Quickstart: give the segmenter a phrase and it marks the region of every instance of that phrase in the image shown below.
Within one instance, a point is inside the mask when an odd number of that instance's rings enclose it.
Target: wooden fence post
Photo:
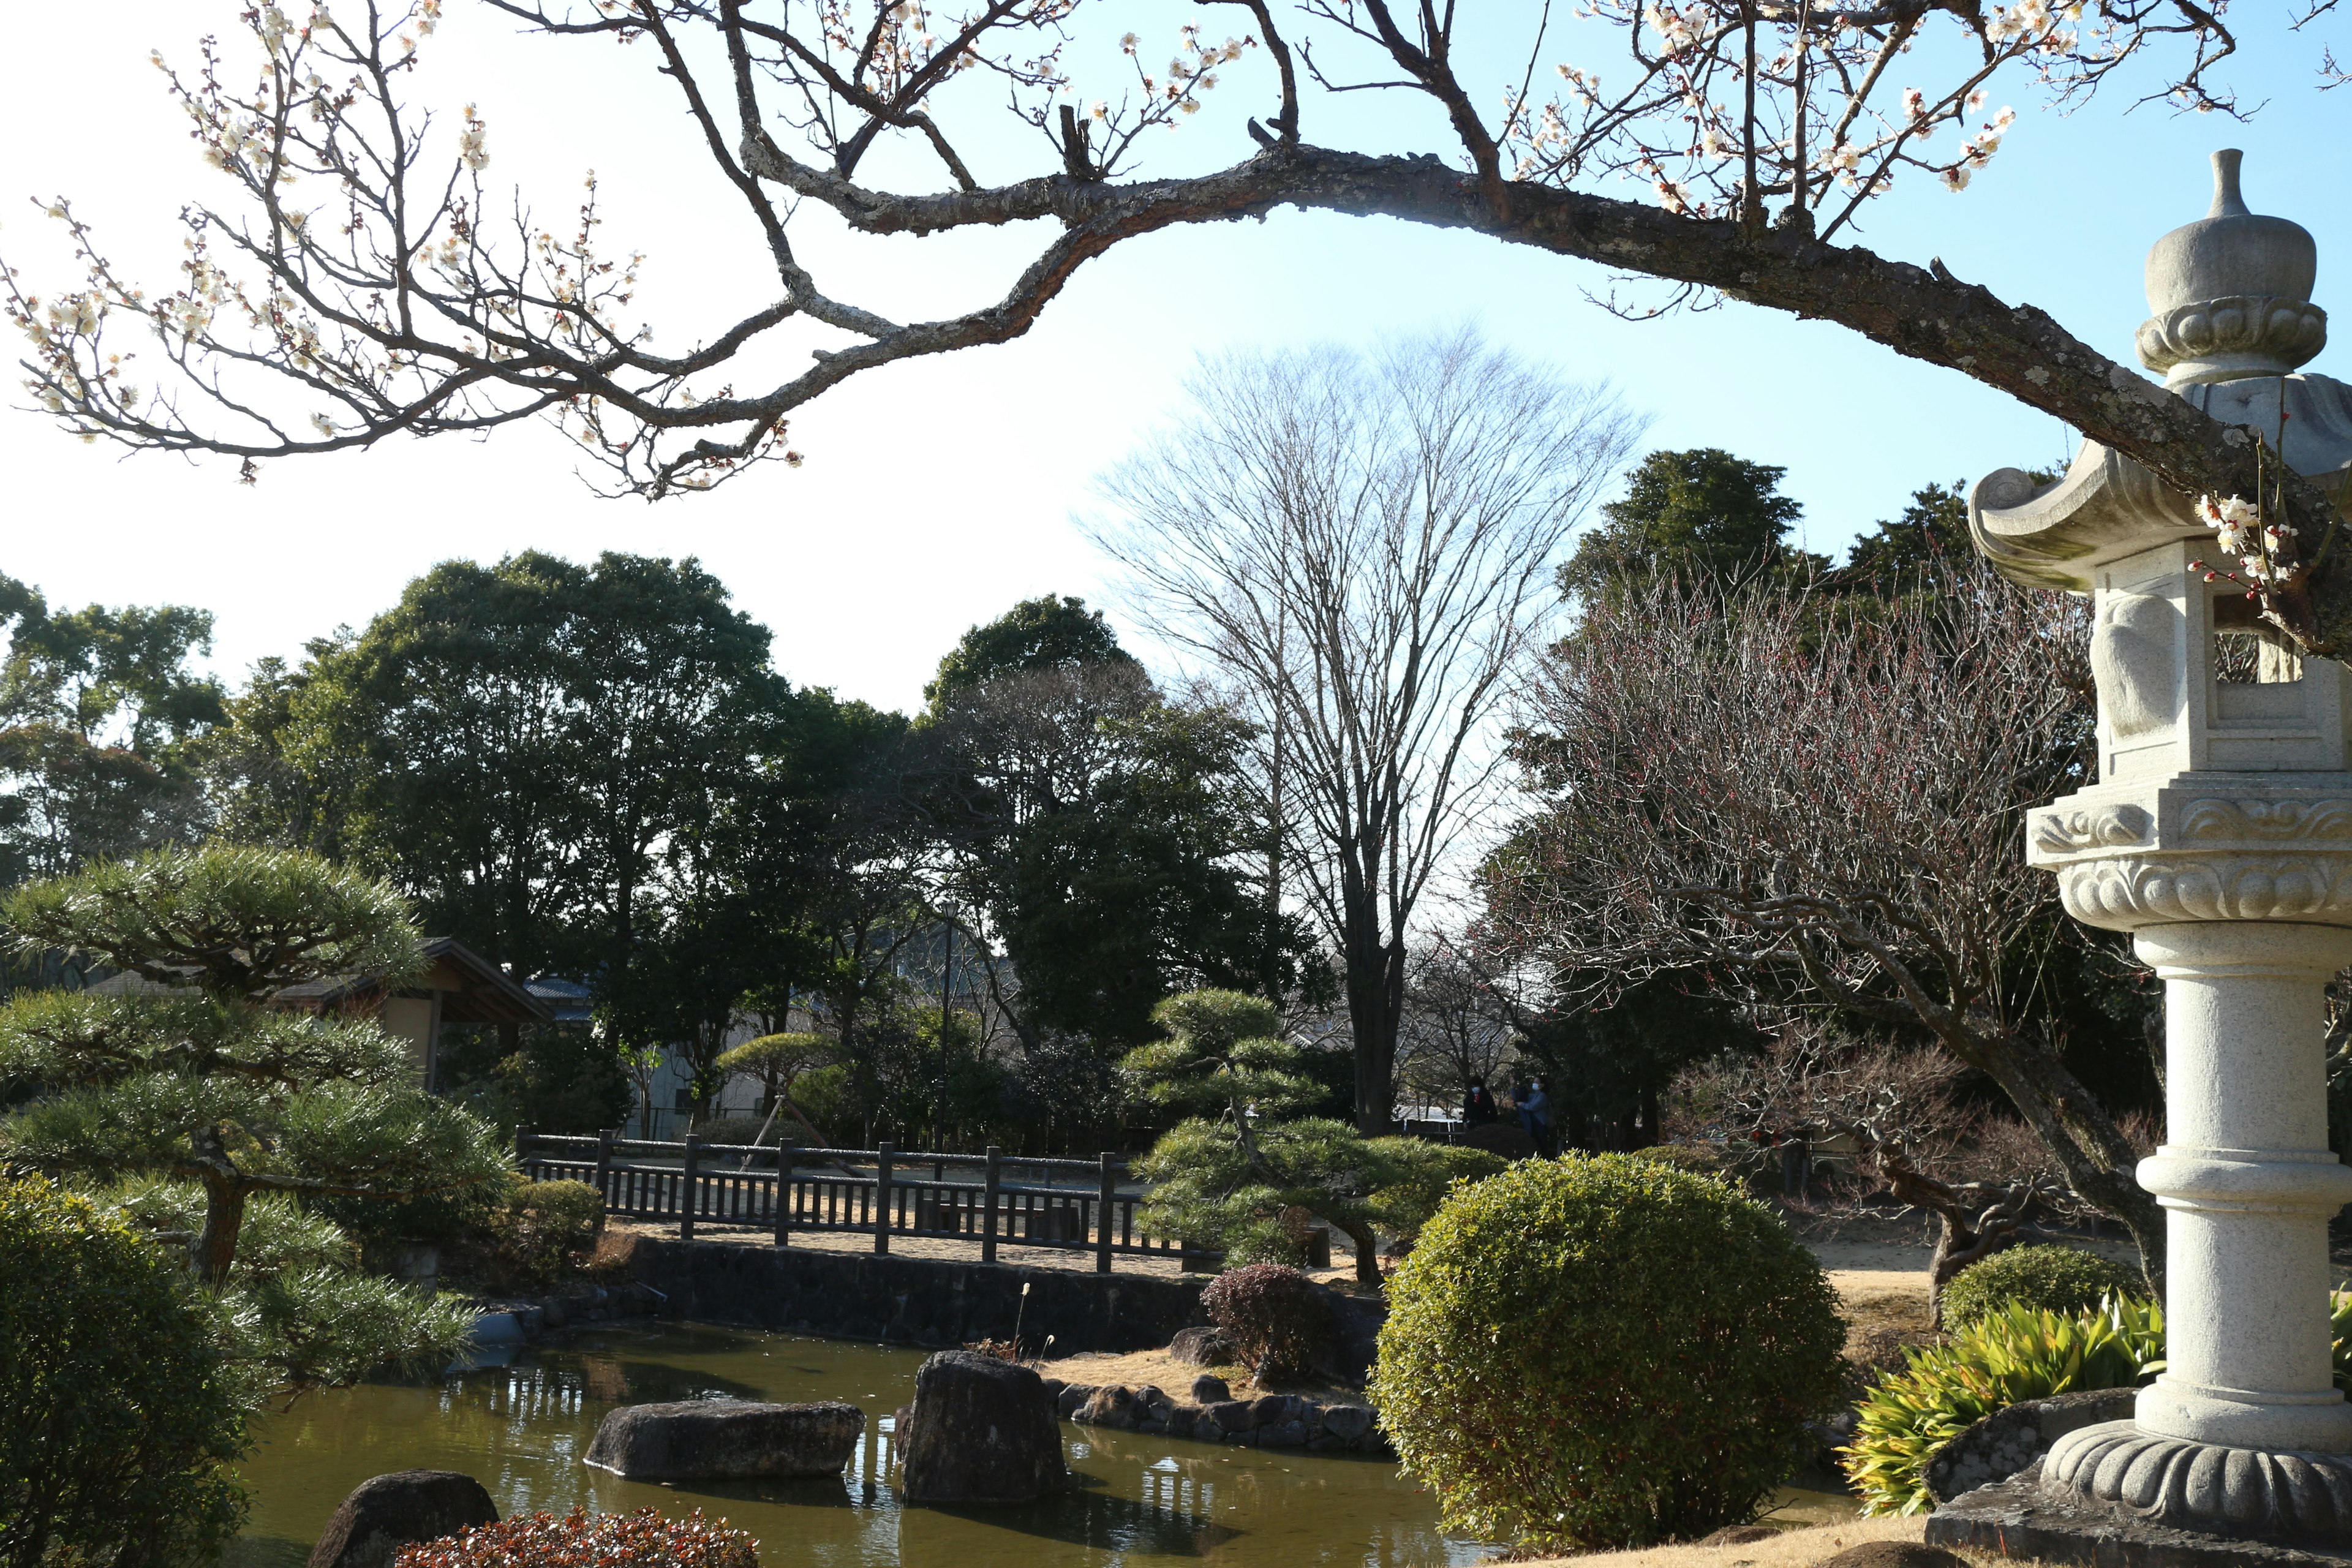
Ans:
[[[773,1216],[773,1245],[780,1247],[788,1246],[791,1219],[792,1177],[794,1162],[794,1147],[796,1141],[791,1134],[780,1134],[777,1154],[777,1179]]]
[[[998,1206],[1000,1199],[1000,1171],[1002,1152],[1000,1146],[989,1145],[986,1150],[982,1258],[982,1263],[992,1263],[996,1260],[997,1242]]]
[[[892,1144],[888,1141],[878,1142],[874,1228],[874,1250],[878,1255],[887,1255],[890,1250],[891,1213]]]
[[[1112,1210],[1115,1194],[1114,1154],[1104,1151],[1099,1157],[1099,1182],[1097,1220],[1097,1227],[1096,1273],[1106,1274],[1112,1272],[1112,1249],[1113,1244]]]
[[[619,1129],[603,1129],[598,1134],[594,1176],[595,1188],[608,1210],[613,1206],[610,1169],[614,1153],[614,1145],[618,1136]]]
[[[700,1135],[689,1132],[686,1137],[682,1171],[679,1220],[679,1240],[688,1241],[694,1239],[698,1174],[703,1141]]]

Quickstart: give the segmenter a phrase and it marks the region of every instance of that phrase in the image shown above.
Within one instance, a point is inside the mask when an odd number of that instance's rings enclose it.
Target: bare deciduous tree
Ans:
[[[2041,1139],[2076,1194],[2129,1228],[2155,1280],[2162,1279],[2163,1216],[2132,1175],[2137,1154],[2108,1112],[2063,1064],[2053,1043],[2021,1024],[2030,979],[2011,961],[2035,940],[2081,939],[2059,913],[2053,879],[2023,863],[2022,814],[2079,783],[2093,763],[2084,607],[1971,572],[1891,603],[1750,590],[1729,595],[1664,583],[1599,602],[1528,690],[1523,757],[1541,805],[1490,869],[1494,927],[1558,972],[1612,972],[1621,978],[1687,963],[1807,989],[1814,1000],[1885,1025],[1923,1028],[1958,1060],[1990,1075]]]
[[[1425,1102],[1439,1105],[1455,1104],[1473,1085],[1491,1085],[1510,1059],[1517,1037],[1517,1008],[1493,978],[1450,942],[1441,939],[1418,947],[1408,960],[1397,1068],[1400,1084]]]
[[[1105,481],[1121,516],[1096,529],[1097,540],[1126,566],[1161,631],[1215,668],[1266,735],[1281,737],[1286,795],[1306,826],[1285,860],[1340,960],[1355,1055],[1357,1123],[1368,1136],[1387,1132],[1410,926],[1420,900],[1486,802],[1503,755],[1493,729],[1500,699],[1557,602],[1550,584],[1561,543],[1642,427],[1604,389],[1566,384],[1464,333],[1404,344],[1370,362],[1338,350],[1226,358],[1194,378],[1191,408]]]
[[[1086,262],[1139,235],[1298,206],[1459,228],[1673,284],[1681,297],[1728,296],[1846,328],[2005,392],[2146,466],[2185,497],[2262,494],[2260,444],[2088,347],[2047,316],[1951,275],[1828,242],[1897,177],[1962,185],[1994,155],[2012,119],[1988,96],[2011,82],[2063,109],[2079,106],[2127,65],[2177,106],[2238,112],[2216,69],[2239,41],[2210,0],[1597,0],[1573,35],[1620,58],[1561,59],[1549,3],[1202,0],[1201,18],[1233,16],[1234,35],[1192,24],[1154,43],[1107,3],[1059,0],[485,0],[552,39],[626,43],[681,96],[686,135],[735,193],[770,268],[710,338],[666,353],[630,314],[636,263],[599,245],[593,188],[575,222],[544,225],[483,183],[491,132],[472,108],[444,142],[405,84],[443,0],[256,6],[247,13],[260,69],[214,57],[172,84],[233,195],[185,209],[194,248],[179,286],[150,292],[118,272],[61,198],[88,278],[46,296],[11,281],[6,296],[34,342],[30,387],[72,432],[137,447],[268,458],[551,416],[638,493],[707,487],[761,458],[791,458],[783,426],[792,411],[864,370],[1020,336]],[[1046,231],[1035,256],[995,300],[935,320],[894,321],[819,285],[794,246],[811,206],[861,237],[922,236],[1039,220]],[[2275,503],[2300,532],[2265,609],[2315,654],[2352,650],[2352,551],[2325,549],[2340,520],[2316,487],[2290,477]],[[1232,73],[1261,106],[1253,154],[1220,169],[1145,174],[1144,158]],[[1307,122],[1323,93],[1391,91],[1435,109],[1445,132],[1412,152],[1318,145]],[[966,153],[994,124],[1033,145],[1035,162],[1003,184],[983,184]],[[158,363],[118,360],[131,321],[160,335]],[[1595,195],[1591,186],[1628,176],[1651,185],[1656,205]],[[1497,50],[1518,64],[1499,105],[1480,79]],[[2267,25],[2319,29],[2333,1]],[[815,357],[795,373],[764,367],[780,347]],[[2331,80],[2325,38],[2311,38],[2315,84]],[[1411,116],[1384,115],[1379,135],[1410,137]]]
[[[2037,1206],[2059,1195],[2047,1151],[2034,1142],[2025,1162],[2016,1162],[2014,1144],[1980,1113],[1964,1109],[1954,1093],[1966,1069],[1945,1052],[1903,1047],[1846,1035],[1816,1016],[1790,1018],[1760,1054],[1724,1065],[1715,1096],[1725,1107],[1733,1137],[1759,1134],[1846,1140],[1896,1204],[1935,1215],[1938,1232],[1928,1267],[1930,1306],[1940,1322],[1941,1292],[1964,1268],[2017,1242]],[[1968,1180],[1952,1175],[1961,1166],[1977,1172]]]

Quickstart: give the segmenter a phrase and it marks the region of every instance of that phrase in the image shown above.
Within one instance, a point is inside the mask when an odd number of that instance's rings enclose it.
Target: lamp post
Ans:
[[[2125,931],[2165,983],[2168,1142],[2137,1173],[2168,1212],[2167,1369],[2137,1395],[2135,1417],[2059,1436],[2033,1474],[1999,1489],[2009,1525],[1990,1524],[1985,1492],[1947,1505],[1928,1538],[2092,1562],[2191,1562],[2210,1547],[2214,1562],[2245,1560],[2228,1537],[2323,1547],[2352,1545],[2352,1409],[2332,1383],[2327,1221],[2352,1195],[2352,1174],[2327,1148],[2323,1031],[2326,984],[2352,960],[2352,671],[2331,660],[2305,659],[2254,620],[2242,584],[2206,580],[2217,541],[2194,507],[2136,464],[2087,440],[2063,479],[2043,487],[2011,468],[1984,478],[1970,499],[1977,546],[2012,580],[2092,595],[2100,771],[2096,784],[2029,815],[2028,858],[2056,874],[2066,909],[2086,924]],[[2252,427],[2343,507],[2352,497],[2352,386],[2294,371],[2325,343],[2326,315],[2310,302],[2316,247],[2296,224],[2249,213],[2239,192],[2239,153],[2215,154],[2216,195],[2209,216],[2159,238],[2147,262],[2150,318],[2137,334],[2140,357],[2169,390],[2226,423]],[[2174,1556],[2126,1545],[2150,1529],[2189,1532]]]

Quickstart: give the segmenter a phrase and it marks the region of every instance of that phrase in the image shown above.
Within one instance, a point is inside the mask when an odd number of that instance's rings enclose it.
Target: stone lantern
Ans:
[[[2135,463],[2086,440],[2066,475],[2046,486],[2012,468],[1985,477],[1970,497],[1977,546],[2011,580],[2093,596],[2099,781],[2028,816],[2029,860],[2056,873],[2066,909],[2086,924],[2132,932],[2137,952],[2165,981],[2168,1141],[2137,1173],[2168,1212],[2168,1369],[2137,1397],[2136,1417],[2060,1436],[2035,1472],[1947,1506],[1928,1539],[2101,1563],[2251,1561],[2243,1539],[2263,1540],[2263,1562],[2323,1561],[2292,1549],[2352,1547],[2352,1407],[2332,1384],[2328,1221],[2352,1196],[2352,1174],[2327,1148],[2323,988],[2352,955],[2352,670],[2332,660],[2305,659],[2255,622],[2243,589],[2190,565],[2221,553],[2191,505]],[[2249,212],[2239,193],[2239,152],[2215,153],[2216,193],[2209,216],[2159,238],[2147,261],[2149,319],[2137,331],[2138,357],[2175,393],[2223,422],[2256,428],[2341,509],[2352,500],[2352,386],[2295,371],[2325,344],[2326,315],[2311,301],[2316,247],[2300,226]]]

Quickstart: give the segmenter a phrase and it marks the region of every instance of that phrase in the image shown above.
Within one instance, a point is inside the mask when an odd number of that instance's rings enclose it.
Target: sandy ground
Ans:
[[[1924,1536],[1925,1518],[1860,1519],[1787,1531],[1767,1540],[1717,1546],[1692,1543],[1540,1561],[1576,1563],[1581,1568],[1810,1568],[1842,1551],[1873,1541],[1920,1542]]]

